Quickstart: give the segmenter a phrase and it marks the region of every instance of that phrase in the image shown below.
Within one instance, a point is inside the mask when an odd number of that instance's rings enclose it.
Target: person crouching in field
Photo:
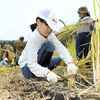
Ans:
[[[34,76],[39,77],[46,78],[47,80],[47,81],[55,83],[56,82],[60,79],[62,78],[52,71],[52,70],[60,63],[61,59],[68,65],[67,70],[69,76],[75,76],[77,72],[78,68],[74,63],[72,58],[69,52],[64,46],[57,38],[55,35],[53,28],[54,28],[57,22],[57,21],[52,20],[52,18],[48,16],[51,14],[49,14],[45,16],[44,14],[45,10],[44,10],[37,16],[36,21],[36,29],[31,33],[32,35],[29,40],[28,40],[26,45],[19,59],[19,64],[21,68],[23,74],[25,78],[34,78]],[[58,53],[60,57],[56,58],[52,58],[52,57],[54,50]]]
[[[90,13],[86,7],[80,7],[78,11],[79,17],[80,17],[79,24],[80,25],[78,31],[77,29],[76,43],[76,52],[78,59],[82,59],[83,57],[86,58],[88,54],[90,46],[91,36],[91,34],[94,28],[94,20],[90,17]]]

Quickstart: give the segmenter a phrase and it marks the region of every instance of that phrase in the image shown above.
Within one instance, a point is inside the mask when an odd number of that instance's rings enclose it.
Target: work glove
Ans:
[[[57,81],[61,79],[62,78],[54,73],[55,72],[50,71],[47,75],[47,80],[52,83],[56,83]]]
[[[78,67],[74,64],[69,64],[67,68],[67,72],[69,76],[72,75],[77,74],[78,70]]]

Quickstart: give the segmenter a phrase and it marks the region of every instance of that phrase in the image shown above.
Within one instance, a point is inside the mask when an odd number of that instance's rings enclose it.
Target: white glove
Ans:
[[[69,76],[70,75],[77,74],[78,68],[75,64],[69,64],[67,68],[67,72]]]
[[[59,80],[57,79],[60,79],[60,76],[56,75],[54,72],[50,71],[47,75],[47,80],[50,82],[55,83]]]

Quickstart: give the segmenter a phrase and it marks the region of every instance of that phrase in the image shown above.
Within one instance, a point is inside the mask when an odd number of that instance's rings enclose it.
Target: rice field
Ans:
[[[79,96],[85,94],[86,96],[86,94],[90,95],[89,94],[92,89],[94,94],[96,93],[100,93],[100,0],[93,0],[94,16],[96,22],[95,23],[96,28],[95,29],[92,34],[91,43],[91,49],[87,57],[88,58],[83,59],[79,61],[76,59],[75,42],[75,34],[73,34],[74,32],[78,27],[78,25],[76,24],[71,25],[67,25],[63,28],[61,33],[59,33],[57,37],[58,37],[61,42],[68,48],[72,55],[74,59],[74,61],[79,68],[79,70],[78,77],[76,82],[78,91],[78,94]],[[9,73],[13,73],[14,72],[15,77],[16,75],[15,74],[18,72],[19,68],[14,66],[15,67],[9,67],[7,68],[4,66],[3,65],[1,69],[0,67],[0,73],[1,75],[7,73],[8,73],[9,76]],[[67,86],[67,82],[66,75],[67,75],[66,70],[64,67],[57,67],[59,68],[54,71],[59,74],[59,75],[64,77],[65,79],[64,84],[65,88]],[[29,86],[31,85],[27,83]],[[17,85],[19,86],[18,83]],[[63,65],[62,63],[61,65]]]

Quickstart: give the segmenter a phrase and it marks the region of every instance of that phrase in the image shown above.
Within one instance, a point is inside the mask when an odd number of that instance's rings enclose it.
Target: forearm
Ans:
[[[35,63],[31,65],[28,65],[32,73],[38,77],[44,77],[45,78],[50,82],[56,83],[58,80],[59,79],[61,78],[53,72],[48,69],[43,67],[36,63]]]
[[[63,59],[65,63],[68,64],[72,63],[73,61],[72,57],[68,49],[65,47],[64,46],[60,41],[55,39],[54,41],[55,49],[58,53],[59,55],[62,59],[62,61]]]
[[[37,76],[38,77],[47,77],[47,75],[50,71],[50,70],[44,67],[43,67],[40,65],[36,63],[32,63],[34,64],[28,64],[29,68],[33,74]]]

